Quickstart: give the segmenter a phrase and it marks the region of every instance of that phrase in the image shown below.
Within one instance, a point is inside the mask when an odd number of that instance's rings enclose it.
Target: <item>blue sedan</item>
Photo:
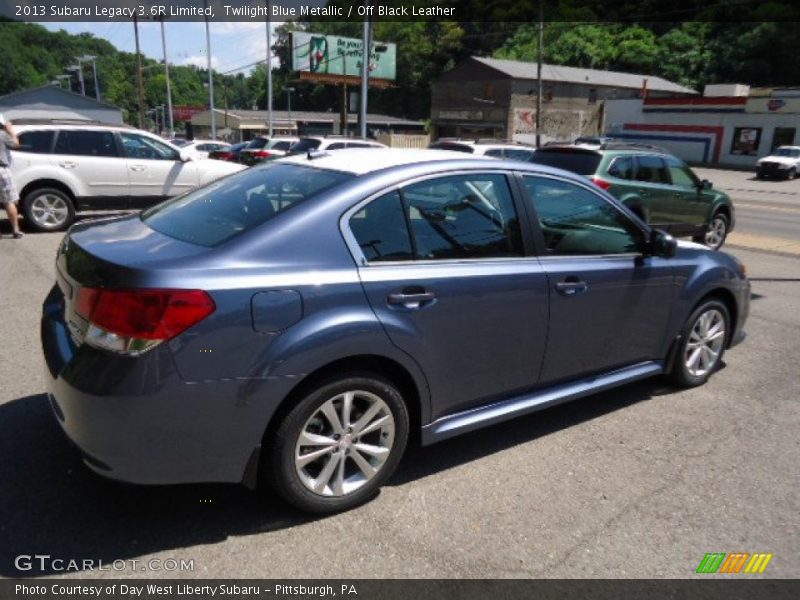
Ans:
[[[412,431],[429,444],[631,381],[668,373],[679,386],[702,385],[721,364],[725,350],[742,339],[751,290],[742,264],[732,257],[651,229],[617,201],[582,177],[539,165],[466,156],[462,153],[387,149],[309,153],[240,172],[140,213],[74,226],[64,238],[56,259],[56,283],[44,303],[41,330],[53,412],[92,470],[110,478],[141,484],[216,482],[268,483],[292,505],[316,513],[344,510],[372,498],[398,465]]]

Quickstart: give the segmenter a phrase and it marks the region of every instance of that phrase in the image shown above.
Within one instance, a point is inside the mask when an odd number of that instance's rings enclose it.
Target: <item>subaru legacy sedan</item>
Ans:
[[[240,172],[137,214],[73,226],[57,252],[55,285],[44,302],[41,332],[54,414],[91,469],[110,478],[140,484],[216,482],[266,483],[290,503],[306,511],[321,513],[347,509],[372,498],[397,467],[412,432],[426,445],[631,381],[667,373],[679,386],[700,386],[720,366],[724,351],[742,338],[750,297],[744,266],[731,256],[655,231],[604,191],[580,176],[541,165],[466,156],[462,153],[387,149],[308,153]]]

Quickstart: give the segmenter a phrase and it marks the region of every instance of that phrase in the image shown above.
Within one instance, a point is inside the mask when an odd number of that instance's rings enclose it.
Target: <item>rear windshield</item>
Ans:
[[[319,194],[355,177],[351,174],[291,164],[273,163],[266,166],[241,172],[179,197],[169,200],[142,213],[141,219],[151,228],[165,235],[182,241],[209,247],[216,246],[264,223],[273,217]]]
[[[291,147],[291,151],[294,153],[300,153],[305,152],[316,149],[320,146],[321,142],[320,140],[309,138],[300,140]]]
[[[474,153],[474,149],[468,145],[449,142],[435,142],[429,145],[429,149],[434,149],[456,151],[467,153]]]
[[[572,150],[566,151],[544,150],[538,150],[532,154],[529,160],[534,163],[558,168],[573,172],[577,174],[586,176],[595,174],[598,166],[601,160],[601,155],[594,152],[584,152]]]

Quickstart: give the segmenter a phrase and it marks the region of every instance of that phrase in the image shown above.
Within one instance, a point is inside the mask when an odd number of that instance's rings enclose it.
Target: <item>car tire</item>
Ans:
[[[75,208],[72,200],[69,195],[56,188],[41,187],[28,192],[22,200],[22,212],[24,216],[26,226],[33,230],[43,232],[57,231],[65,229],[71,225],[75,218]]]
[[[797,169],[793,167],[787,171],[787,177],[786,175],[787,180],[791,180],[796,178],[797,176]]]
[[[730,314],[724,303],[716,299],[710,299],[701,303],[692,313],[687,320],[679,339],[671,375],[673,382],[682,387],[695,387],[705,383],[721,363],[730,333]]]
[[[694,241],[705,245],[714,250],[720,249],[724,244],[728,235],[729,221],[727,215],[720,211],[717,211],[708,224],[706,231],[703,235],[695,237]]]
[[[355,373],[341,376],[318,385],[301,399],[283,418],[266,445],[268,455],[263,457],[262,477],[288,503],[306,512],[322,514],[347,510],[368,501],[377,495],[381,486],[394,472],[405,450],[409,432],[408,410],[401,394],[392,383],[376,375]]]

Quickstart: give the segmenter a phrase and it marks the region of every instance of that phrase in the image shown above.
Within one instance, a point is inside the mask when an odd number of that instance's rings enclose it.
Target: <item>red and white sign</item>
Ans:
[[[182,106],[173,106],[173,119],[176,121],[190,121],[193,116],[208,109],[204,106],[192,106],[184,105]]]

